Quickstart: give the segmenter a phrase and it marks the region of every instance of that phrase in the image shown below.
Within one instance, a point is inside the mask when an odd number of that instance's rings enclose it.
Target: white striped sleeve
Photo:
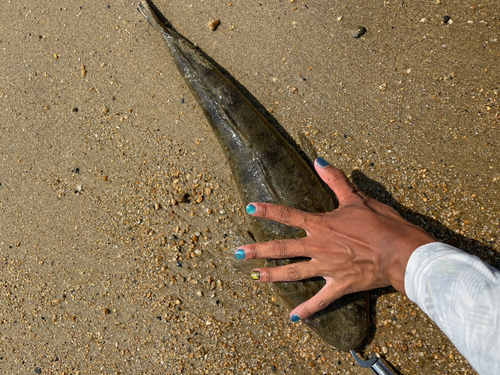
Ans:
[[[436,323],[480,375],[500,375],[500,271],[484,263],[478,258],[446,244],[436,242],[420,246],[411,256],[408,263],[405,276],[405,288],[408,298],[414,302]]]

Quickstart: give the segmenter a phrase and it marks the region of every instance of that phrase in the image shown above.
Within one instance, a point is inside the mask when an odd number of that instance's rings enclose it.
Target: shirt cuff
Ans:
[[[458,254],[465,255],[466,253],[452,246],[439,242],[433,242],[421,246],[416,249],[410,257],[406,268],[404,284],[407,297],[413,302],[417,303],[419,288],[423,287],[422,283],[425,283],[426,277],[438,263],[448,257],[452,257]]]

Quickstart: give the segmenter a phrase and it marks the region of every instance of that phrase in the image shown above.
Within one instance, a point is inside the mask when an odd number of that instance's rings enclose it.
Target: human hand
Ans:
[[[292,321],[307,318],[344,295],[391,285],[400,292],[405,293],[404,282],[406,266],[411,255],[418,247],[427,243],[435,242],[435,239],[421,228],[406,221],[392,208],[367,196],[351,183],[342,171],[330,165],[322,157],[315,160],[315,168],[319,175],[337,195],[340,204],[336,210],[326,213],[311,213],[288,207],[264,203],[252,203],[247,206],[247,212],[253,216],[273,220],[283,224],[303,229],[307,234],[305,238],[279,240],[242,246],[236,252],[236,257],[241,260],[264,258],[282,258],[307,257],[311,260],[277,267],[259,268],[252,271],[252,278],[260,282],[294,281],[316,277],[323,277],[326,281],[324,287],[313,297],[295,308],[290,314]]]

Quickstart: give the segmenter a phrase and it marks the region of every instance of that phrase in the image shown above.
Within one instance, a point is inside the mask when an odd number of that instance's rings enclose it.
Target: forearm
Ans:
[[[441,243],[432,243],[419,247],[412,255],[408,263],[405,276],[405,289],[408,297],[418,305],[443,331],[458,349],[481,375],[500,374],[500,271],[489,266],[477,258],[452,247]]]

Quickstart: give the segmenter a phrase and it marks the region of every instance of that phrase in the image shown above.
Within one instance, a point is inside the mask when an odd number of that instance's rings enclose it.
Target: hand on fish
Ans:
[[[323,277],[327,283],[317,294],[291,311],[290,316],[293,321],[307,318],[344,295],[391,285],[400,292],[405,293],[404,280],[406,266],[411,255],[419,246],[436,240],[421,228],[406,221],[392,208],[365,195],[348,179],[342,171],[330,165],[322,157],[315,160],[315,168],[319,175],[337,195],[340,205],[335,211],[324,213],[311,213],[288,207],[264,203],[252,203],[247,206],[247,212],[253,216],[276,221],[286,225],[303,229],[307,234],[305,238],[278,240],[241,246],[236,252],[236,257],[241,260],[247,260],[261,258],[280,258],[307,257],[311,260],[277,267],[259,268],[252,271],[252,278],[260,282],[279,282],[296,281],[316,277]]]

